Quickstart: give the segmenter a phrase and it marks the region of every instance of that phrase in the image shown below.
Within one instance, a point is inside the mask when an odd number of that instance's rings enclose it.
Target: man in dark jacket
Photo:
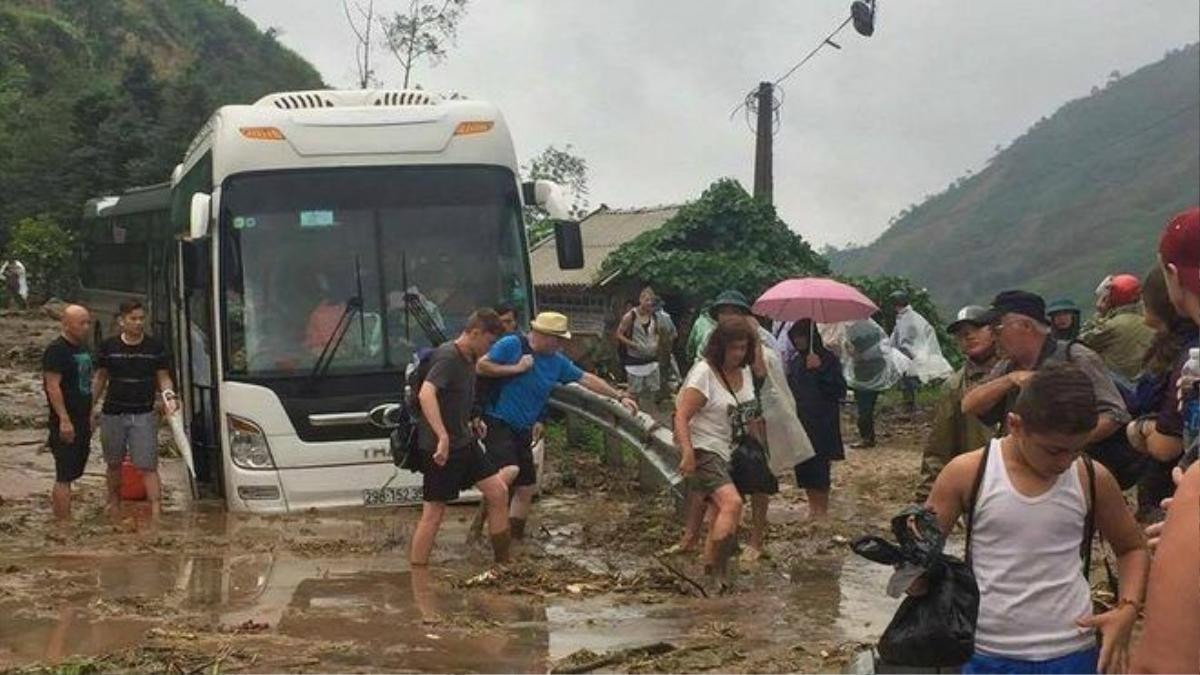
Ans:
[[[942,395],[934,409],[931,432],[923,451],[921,471],[922,481],[917,491],[915,503],[923,503],[928,497],[934,481],[947,463],[958,455],[984,446],[995,434],[995,425],[985,425],[978,418],[962,413],[961,404],[965,392],[986,379],[997,361],[995,334],[990,324],[991,316],[986,308],[974,305],[962,308],[947,329],[955,338],[965,357],[964,365],[945,382]]]

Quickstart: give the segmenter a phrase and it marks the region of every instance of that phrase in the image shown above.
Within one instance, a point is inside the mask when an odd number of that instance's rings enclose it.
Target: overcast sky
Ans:
[[[847,26],[837,40],[843,50],[825,49],[784,83],[781,126],[775,141],[775,201],[785,222],[815,244],[866,243],[879,235],[890,216],[970,170],[979,169],[997,144],[1006,145],[1042,116],[1102,83],[1113,69],[1126,73],[1161,58],[1166,50],[1200,40],[1200,3],[1192,0],[881,0],[876,35],[864,39]],[[419,65],[414,78],[428,90],[459,92],[498,104],[507,116],[522,163],[549,144],[571,144],[590,164],[591,206],[624,207],[674,203],[694,198],[713,180],[729,175],[752,187],[754,140],[743,115],[730,119],[730,112],[759,81],[781,75],[847,15],[850,0],[471,0],[454,49],[440,66]],[[281,41],[313,63],[329,86],[350,87],[354,85],[353,38],[338,0],[240,0],[239,9],[261,26],[282,30]],[[376,57],[384,84],[400,83],[399,65],[383,50]],[[398,12],[408,0],[376,0],[376,6]]]

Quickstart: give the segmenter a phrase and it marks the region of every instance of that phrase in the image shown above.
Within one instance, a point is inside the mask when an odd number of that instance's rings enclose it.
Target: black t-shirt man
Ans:
[[[452,451],[474,443],[476,439],[471,428],[472,413],[474,406],[474,392],[476,380],[475,364],[459,352],[452,340],[437,347],[429,358],[428,373],[424,379],[436,387],[438,404],[443,423],[450,438],[449,446]],[[437,439],[422,415],[419,428],[419,442],[421,449],[431,453],[436,449]]]
[[[169,358],[163,343],[148,334],[138,343],[134,345],[127,344],[121,336],[117,335],[104,340],[99,347],[97,367],[108,370],[108,391],[102,410],[105,415],[141,414],[153,412],[158,370],[169,370]]]
[[[92,403],[91,383],[93,371],[93,363],[91,353],[81,345],[71,343],[61,336],[50,343],[44,352],[42,362],[42,371],[58,373],[61,377],[60,386],[68,415],[74,420],[78,419],[89,420]],[[47,399],[50,410],[50,422],[52,429],[57,429],[60,421],[56,412]]]

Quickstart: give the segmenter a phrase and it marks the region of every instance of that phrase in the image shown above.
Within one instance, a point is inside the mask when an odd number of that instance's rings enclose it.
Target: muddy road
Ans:
[[[218,504],[190,501],[179,460],[163,459],[166,502],[162,519],[153,524],[143,503],[127,503],[116,519],[104,514],[103,466],[96,446],[76,493],[74,523],[58,527],[50,519],[48,493],[53,480],[36,369],[41,346],[54,334],[53,324],[32,314],[0,317],[0,575],[0,672],[360,672],[393,671],[488,672],[839,671],[883,630],[897,602],[882,595],[889,572],[850,553],[847,540],[882,529],[915,489],[923,424],[899,421],[884,413],[880,448],[848,451],[848,460],[836,465],[831,519],[809,523],[802,492],[787,484],[770,509],[769,559],[740,565],[735,594],[705,598],[686,578],[703,582],[700,560],[688,554],[660,560],[654,554],[677,540],[680,525],[669,501],[637,490],[636,467],[607,467],[589,447],[566,448],[559,432],[548,454],[547,483],[514,564],[489,574],[490,552],[464,541],[473,506],[451,507],[428,571],[409,569],[406,549],[418,514],[415,509],[373,509],[263,517],[228,514]]]

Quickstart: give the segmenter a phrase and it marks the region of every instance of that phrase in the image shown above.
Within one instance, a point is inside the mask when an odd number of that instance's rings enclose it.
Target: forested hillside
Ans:
[[[999,289],[1023,287],[1054,297],[1071,297],[1089,307],[1091,291],[1105,274],[1125,271],[1141,275],[1154,260],[1153,251],[1163,224],[1171,214],[1200,201],[1200,45],[1189,45],[1125,77],[1114,72],[1106,86],[1094,88],[1090,96],[1066,103],[1050,117],[1039,120],[1022,136],[992,158],[983,170],[955,181],[947,190],[902,213],[879,239],[866,247],[834,253],[831,260],[837,270],[852,274],[899,274],[927,287],[946,314],[965,303],[985,301]]]
[[[248,103],[271,91],[323,87],[320,77],[307,62],[275,41],[274,31],[261,32],[250,20],[216,0],[3,0],[0,4],[0,244],[17,221],[41,214],[69,228],[77,220],[84,201],[90,196],[168,179],[191,137],[216,106],[229,103]]]

